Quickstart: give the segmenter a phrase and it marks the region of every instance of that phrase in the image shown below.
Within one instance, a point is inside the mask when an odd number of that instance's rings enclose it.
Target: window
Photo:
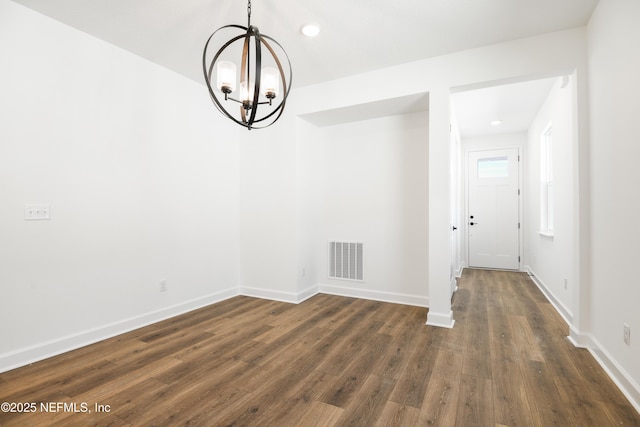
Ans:
[[[478,178],[482,179],[485,178],[504,178],[508,177],[508,160],[506,156],[502,157],[488,158],[479,159],[477,164]]]
[[[553,236],[554,224],[554,207],[553,198],[554,194],[553,187],[553,130],[551,122],[543,131],[540,138],[540,230],[540,234],[549,236]]]

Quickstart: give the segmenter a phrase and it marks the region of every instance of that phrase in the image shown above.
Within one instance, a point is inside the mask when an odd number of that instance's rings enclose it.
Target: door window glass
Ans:
[[[508,177],[508,161],[506,156],[504,157],[487,158],[479,159],[477,164],[478,178],[482,179],[487,178],[504,178]]]

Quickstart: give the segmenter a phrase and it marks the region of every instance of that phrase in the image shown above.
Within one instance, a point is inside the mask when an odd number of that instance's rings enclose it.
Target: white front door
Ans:
[[[469,266],[473,267],[518,270],[520,266],[519,247],[519,153],[518,148],[470,151],[468,157],[468,217],[467,221]]]

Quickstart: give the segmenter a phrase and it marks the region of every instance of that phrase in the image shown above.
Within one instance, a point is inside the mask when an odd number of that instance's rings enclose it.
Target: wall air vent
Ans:
[[[329,279],[335,279],[363,281],[363,243],[359,242],[351,242],[329,241],[328,253],[329,263]]]

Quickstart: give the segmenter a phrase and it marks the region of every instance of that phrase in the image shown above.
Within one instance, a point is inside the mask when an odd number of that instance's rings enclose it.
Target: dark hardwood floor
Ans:
[[[14,402],[13,408],[35,412],[0,412],[1,426],[115,426],[192,425],[215,426],[562,426],[640,426],[639,415],[587,351],[573,347],[566,338],[569,329],[525,273],[465,270],[454,299],[455,327],[451,330],[425,326],[428,309],[320,294],[297,306],[241,296],[32,365],[0,374],[0,402]]]

